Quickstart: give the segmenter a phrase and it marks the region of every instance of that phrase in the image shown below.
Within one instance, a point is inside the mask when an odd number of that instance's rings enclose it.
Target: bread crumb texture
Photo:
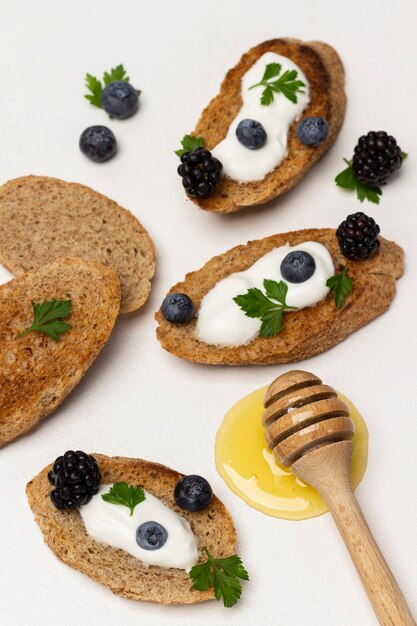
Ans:
[[[63,258],[18,277],[0,286],[0,447],[34,428],[41,420],[55,409],[77,384],[108,339],[118,314],[120,305],[120,286],[118,276],[114,271],[98,261],[75,258]],[[19,338],[18,334],[33,324],[33,303],[40,303],[57,299],[72,300],[72,311],[66,320],[72,327],[56,341],[41,332],[31,332]]]
[[[60,257],[70,256],[98,260],[115,270],[120,280],[122,297],[120,312],[125,313],[139,309],[148,298],[155,269],[155,251],[153,242],[146,230],[134,216],[115,202],[90,188],[77,183],[71,183],[48,177],[26,176],[9,181],[0,188],[0,262],[12,273],[18,275],[46,264]]]

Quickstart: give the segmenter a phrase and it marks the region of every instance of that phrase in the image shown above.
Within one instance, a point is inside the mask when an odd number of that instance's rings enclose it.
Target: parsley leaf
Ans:
[[[348,269],[349,268],[345,267],[342,272],[331,277],[327,280],[326,285],[327,286],[334,291],[335,303],[337,308],[340,308],[344,303],[347,297],[351,293],[353,286],[353,280],[348,275]]]
[[[196,137],[189,135],[185,135],[181,142],[182,148],[174,152],[179,156],[180,156],[185,152],[189,151],[193,151],[199,147],[204,147],[204,137]]]
[[[269,85],[264,90],[262,94],[261,99],[260,101],[262,105],[267,106],[272,102],[274,97],[272,89]]]
[[[283,312],[286,310],[294,310],[298,307],[291,307],[286,304],[286,297],[288,289],[288,285],[283,281],[277,282],[266,278],[263,282],[266,295],[258,288],[249,288],[246,294],[239,295],[233,298],[236,303],[244,312],[246,316],[253,318],[260,318],[262,322],[260,332],[260,337],[269,337],[278,334],[281,330]]]
[[[273,303],[264,295],[260,289],[256,288],[249,288],[246,294],[236,296],[233,299],[236,303],[244,312],[246,316],[253,318],[259,318],[270,310]]]
[[[84,96],[92,105],[102,109],[101,98],[102,90],[102,86],[101,82],[95,77],[87,72],[85,79],[85,85],[91,93]]]
[[[108,493],[102,495],[102,499],[106,502],[125,506],[130,509],[130,516],[132,516],[134,509],[137,505],[145,500],[145,494],[143,488],[130,485],[124,482],[116,482],[110,489]]]
[[[103,75],[102,82],[96,77],[88,73],[86,74],[85,81],[85,85],[91,93],[84,96],[91,104],[99,108],[102,108],[101,99],[102,92],[104,87],[113,82],[120,81],[130,82],[130,79],[123,65],[119,63],[119,65],[109,71],[110,72],[105,71]],[[137,89],[135,90],[138,96],[142,92]]]
[[[278,76],[281,71],[282,66],[278,63],[272,62],[274,63],[267,64],[262,78],[262,82]]]
[[[271,298],[285,304],[286,295],[287,295],[288,288],[287,284],[283,281],[277,282],[269,279],[265,279],[263,284],[265,288],[267,298]]]
[[[378,204],[382,193],[381,189],[377,187],[370,187],[365,185],[358,180],[351,165],[351,161],[344,159],[348,166],[348,167],[336,176],[335,181],[339,187],[351,190],[355,190],[358,198],[362,203],[365,199],[371,202]]]
[[[296,80],[298,75],[297,70],[287,70],[279,77],[282,67],[279,63],[271,63],[267,64],[261,81],[248,88],[251,89],[261,86],[265,87],[260,100],[262,105],[267,106],[274,100],[274,93],[281,93],[293,103],[297,103],[297,93],[305,93],[301,88],[306,86],[301,80]],[[274,77],[278,77],[275,81],[269,82]]]
[[[190,572],[190,577],[193,582],[193,588],[199,590],[203,591],[213,587],[216,600],[223,598],[223,603],[225,607],[232,607],[239,599],[242,593],[242,586],[238,579],[249,580],[249,576],[240,558],[236,555],[217,559],[212,556],[205,546],[203,550],[207,558],[207,562],[193,566]]]
[[[29,332],[36,331],[42,332],[56,341],[64,333],[70,329],[71,325],[62,320],[70,315],[72,307],[72,300],[53,300],[37,304],[32,302],[34,316],[34,320],[33,324],[18,335],[17,339]]]
[[[262,317],[262,322],[259,335],[264,338],[265,338],[279,334],[281,330],[282,326],[283,309],[278,309],[267,311]]]
[[[123,65],[121,64],[110,70],[110,72],[104,72],[103,77],[103,81],[105,85],[107,85],[112,82],[121,81],[129,82],[129,78]]]

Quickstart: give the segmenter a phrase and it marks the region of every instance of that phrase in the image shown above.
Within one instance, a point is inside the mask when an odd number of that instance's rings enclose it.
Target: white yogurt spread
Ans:
[[[184,569],[188,571],[197,561],[199,557],[196,540],[189,523],[151,494],[145,491],[145,500],[135,507],[131,517],[129,507],[105,502],[101,496],[109,491],[112,485],[101,485],[98,494],[93,497],[89,503],[79,509],[88,534],[95,539],[116,548],[122,549],[146,564],[151,565]],[[152,521],[160,523],[168,532],[167,540],[161,548],[154,550],[146,550],[140,547],[136,541],[136,531],[139,526],[146,521]]]
[[[309,83],[300,68],[288,58],[272,52],[268,52],[261,56],[242,78],[242,98],[243,104],[236,118],[231,124],[227,135],[212,151],[213,155],[220,160],[223,165],[223,172],[236,181],[243,182],[262,180],[266,175],[277,167],[285,157],[287,153],[287,143],[289,128],[294,121],[300,118],[310,100],[309,91]],[[298,74],[296,80],[300,80],[306,84],[302,89],[305,93],[297,92],[297,104],[293,103],[281,93],[274,92],[273,102],[267,106],[261,105],[260,100],[264,86],[259,86],[253,89],[249,90],[251,86],[261,81],[267,64],[275,62],[282,66],[280,76],[287,70],[296,70]],[[256,120],[262,124],[267,134],[267,139],[263,147],[253,150],[247,148],[239,142],[236,136],[236,128],[241,121],[248,118]]]
[[[245,344],[253,339],[258,335],[262,323],[260,319],[247,317],[232,298],[238,295],[245,294],[250,287],[257,287],[263,291],[263,279],[271,279],[278,282],[284,280],[288,286],[286,301],[287,305],[295,307],[299,309],[315,305],[327,296],[329,289],[326,285],[328,278],[334,275],[335,269],[331,255],[324,245],[310,241],[292,247],[287,245],[276,248],[262,257],[245,271],[232,274],[217,283],[203,298],[198,315],[196,332],[199,339],[207,343],[222,346],[237,346]],[[312,255],[316,266],[314,274],[307,280],[301,283],[290,283],[282,277],[280,269],[281,263],[288,253],[293,251],[305,251]]]

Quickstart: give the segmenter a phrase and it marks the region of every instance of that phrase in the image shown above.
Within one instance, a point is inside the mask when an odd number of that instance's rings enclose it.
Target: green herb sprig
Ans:
[[[189,135],[185,135],[181,141],[182,148],[175,151],[176,155],[180,156],[188,151],[193,151],[198,148],[204,146],[204,137],[197,137]]]
[[[292,102],[295,104],[298,101],[297,94],[305,92],[300,88],[305,87],[305,83],[300,80],[296,80],[298,75],[297,70],[287,70],[279,77],[282,67],[280,63],[273,63],[267,64],[261,81],[248,88],[251,89],[261,86],[265,87],[262,93],[260,101],[262,105],[267,106],[273,102],[274,98],[274,93],[281,93]],[[271,82],[273,78],[277,79]]]
[[[244,312],[246,316],[254,318],[259,318],[263,321],[259,332],[261,337],[268,337],[276,335],[281,331],[283,313],[287,310],[295,310],[298,308],[286,305],[286,297],[288,289],[288,285],[283,281],[277,282],[266,278],[263,282],[265,294],[259,288],[249,288],[246,294],[236,296],[233,299],[236,303]]]
[[[352,166],[352,161],[343,158],[348,167],[337,175],[335,179],[336,185],[342,188],[356,191],[357,197],[362,203],[365,199],[372,203],[379,204],[380,198],[382,191],[379,187],[370,187],[360,182],[357,178]]]
[[[44,333],[56,341],[58,340],[61,335],[68,331],[71,327],[69,323],[63,321],[64,318],[68,317],[72,309],[72,300],[53,300],[40,303],[32,303],[34,318],[32,325],[20,333],[17,337],[17,339],[30,332],[37,331]]]
[[[223,599],[224,606],[228,608],[234,606],[241,596],[242,592],[242,587],[239,579],[244,580],[249,580],[249,576],[240,558],[236,555],[224,558],[215,559],[205,546],[203,550],[207,558],[207,562],[193,566],[189,573],[190,577],[193,582],[193,588],[202,591],[213,588],[216,600]]]
[[[342,307],[347,297],[351,292],[353,288],[353,282],[352,278],[348,276],[348,269],[349,268],[345,267],[342,272],[331,277],[327,280],[326,284],[334,293],[335,303],[337,308]]]
[[[106,502],[119,505],[125,506],[130,509],[130,516],[132,516],[135,507],[145,500],[145,494],[143,488],[130,485],[124,482],[116,482],[110,489],[108,493],[102,495],[102,499]]]
[[[120,81],[130,82],[130,79],[126,72],[125,67],[121,64],[107,72],[104,72],[102,81],[96,77],[88,73],[86,74],[85,81],[85,85],[90,92],[84,96],[92,105],[102,109],[101,96],[104,87],[113,82]],[[136,89],[136,92],[139,97],[141,91]]]

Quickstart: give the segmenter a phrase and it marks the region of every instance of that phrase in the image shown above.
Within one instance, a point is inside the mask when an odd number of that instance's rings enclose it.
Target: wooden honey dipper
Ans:
[[[354,495],[350,480],[350,467],[353,449],[354,422],[350,419],[348,406],[337,397],[336,391],[323,383],[317,376],[303,371],[291,371],[280,376],[273,381],[266,392],[264,401],[265,411],[262,418],[267,444],[280,464],[291,467],[293,473],[316,489],[325,501],[343,538],[379,621],[384,626],[417,626],[398,585],[375,541]]]

